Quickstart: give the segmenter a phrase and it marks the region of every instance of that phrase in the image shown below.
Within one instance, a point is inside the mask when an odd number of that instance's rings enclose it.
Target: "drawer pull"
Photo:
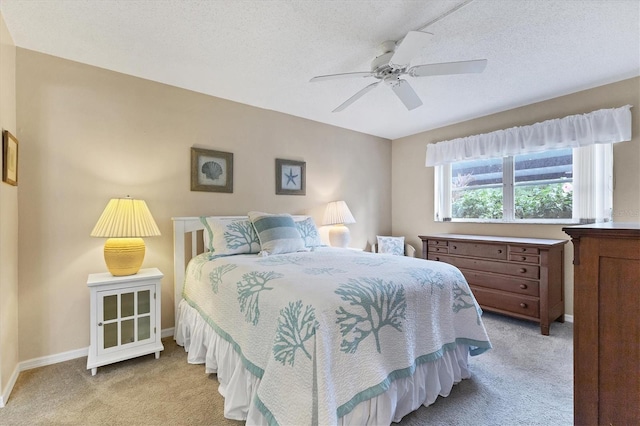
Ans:
[[[498,249],[497,252],[497,253],[501,254],[503,252],[502,249]]]
[[[522,261],[526,261],[527,258],[524,256],[522,256],[521,259]]]
[[[520,287],[522,289],[526,289],[529,287],[525,284],[521,284]]]
[[[523,308],[527,308],[528,305],[527,304],[523,302],[524,303],[520,303],[520,307]]]
[[[519,271],[521,273],[526,273],[527,271],[527,269],[525,268],[520,268]]]
[[[453,248],[455,251],[457,248],[457,246],[454,245]]]
[[[438,261],[441,259],[439,257],[435,257],[435,260]]]

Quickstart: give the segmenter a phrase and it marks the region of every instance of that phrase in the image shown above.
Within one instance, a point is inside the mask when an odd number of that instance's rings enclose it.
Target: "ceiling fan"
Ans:
[[[422,105],[422,102],[407,80],[402,79],[401,76],[406,75],[413,77],[470,73],[481,73],[487,65],[486,59],[409,66],[411,60],[422,49],[427,45],[432,34],[420,31],[410,31],[400,42],[386,41],[380,45],[381,54],[371,61],[371,71],[345,73],[317,76],[312,78],[309,82],[314,82],[345,78],[358,78],[375,77],[377,81],[363,88],[336,108],[331,112],[340,112],[383,82],[389,86],[402,102],[408,110],[412,110]]]

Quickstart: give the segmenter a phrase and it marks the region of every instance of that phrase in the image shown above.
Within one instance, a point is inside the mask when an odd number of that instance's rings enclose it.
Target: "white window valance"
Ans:
[[[531,125],[517,127],[435,143],[427,144],[426,166],[433,166],[474,159],[504,157],[527,153],[566,148],[575,148],[597,144],[614,143],[631,140],[631,104],[622,107],[609,109],[602,109],[590,113],[568,116],[563,118],[549,120]]]

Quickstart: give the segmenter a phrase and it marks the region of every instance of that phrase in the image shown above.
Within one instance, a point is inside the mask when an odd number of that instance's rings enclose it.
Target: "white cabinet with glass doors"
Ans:
[[[154,353],[157,360],[164,348],[161,341],[160,309],[161,303],[161,280],[163,275],[157,268],[142,269],[135,275],[117,277],[107,273],[89,274],[87,284],[90,289],[90,329],[91,339],[86,368],[92,370],[92,375],[96,374],[98,367],[136,357]]]

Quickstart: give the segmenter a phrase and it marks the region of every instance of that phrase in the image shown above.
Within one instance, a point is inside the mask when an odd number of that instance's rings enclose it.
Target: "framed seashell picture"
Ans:
[[[280,159],[276,159],[276,195],[306,195],[306,163],[301,161]]]
[[[233,153],[191,147],[191,191],[221,192],[226,193],[233,193]]]

